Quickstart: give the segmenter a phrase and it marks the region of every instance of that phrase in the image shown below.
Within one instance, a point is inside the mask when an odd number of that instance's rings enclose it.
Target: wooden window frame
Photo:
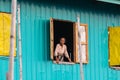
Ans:
[[[74,46],[73,44],[73,49],[74,53],[73,54],[74,58],[74,62],[58,62],[61,64],[70,64],[79,63],[78,58],[77,60],[78,52],[78,30],[77,23],[75,22],[70,21],[66,20],[62,20],[51,18],[50,19],[50,54],[51,58],[53,61],[53,63],[57,63],[53,60],[54,58],[54,25],[53,20],[61,21],[68,22],[72,22],[73,24],[73,36],[74,34],[73,39],[74,39],[73,42]],[[80,24],[80,26],[85,26],[86,34],[86,42],[82,42],[81,44],[83,45],[87,45],[86,48],[86,62],[82,62],[84,63],[88,63],[88,25],[86,24]]]
[[[54,18],[50,18],[50,56],[51,56],[51,58],[53,60],[53,63],[56,63],[56,61],[54,61],[54,23],[53,23],[53,20],[57,20],[57,21],[72,22],[74,26],[74,22],[71,21],[68,21],[68,20],[60,20],[60,19],[54,19]],[[74,64],[75,61],[74,62],[65,62],[63,61],[63,62],[60,61],[59,64]],[[73,45],[73,51],[74,51],[73,55],[75,56],[75,46]],[[75,30],[73,25],[73,35],[74,35],[74,31]],[[75,43],[75,40],[73,40],[73,44]],[[75,39],[75,36],[73,36],[73,39]],[[75,60],[75,59],[74,59]]]
[[[86,62],[82,62],[86,64],[88,63],[88,25],[86,24],[80,24],[80,26],[84,26],[85,27],[86,37],[86,42],[81,42],[81,45],[86,45]],[[75,63],[76,61],[76,63],[80,63],[80,62],[78,58],[78,53],[79,55],[78,50],[78,43],[79,45],[78,36],[78,23],[75,23],[76,29],[76,34],[75,32],[76,36],[76,42],[75,43],[76,47],[76,51],[75,49],[76,53]]]

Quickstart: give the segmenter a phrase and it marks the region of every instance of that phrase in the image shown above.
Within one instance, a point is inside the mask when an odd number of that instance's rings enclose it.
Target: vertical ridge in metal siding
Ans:
[[[101,45],[100,43],[98,49],[99,47],[98,55],[99,53],[99,62],[98,67],[100,71],[98,72],[99,74],[99,80],[101,80],[101,76],[100,78],[101,74]],[[101,43],[101,34],[100,36],[102,29],[101,28],[101,24],[98,24],[98,34],[99,32],[98,36],[99,36],[98,42]],[[98,17],[98,22],[103,21],[101,19],[101,17],[102,17],[100,13]],[[102,23],[103,22],[101,22],[101,23]]]
[[[23,17],[24,15],[22,8],[21,10],[21,33],[22,39],[22,43],[25,42],[26,43],[26,36],[25,38],[26,34],[26,30],[25,29],[27,28],[23,27],[25,24],[25,17]],[[22,58],[25,60],[22,62],[23,64],[23,79],[26,79],[26,64],[25,62],[26,60],[25,61],[26,57],[25,55],[26,51],[26,45],[27,44],[22,44],[22,52],[24,52],[22,55]],[[21,5],[20,9],[21,8],[25,7],[24,3],[20,3],[21,4],[20,7]]]
[[[95,67],[94,62],[94,48],[95,50],[94,41],[94,37],[95,39],[94,32],[94,23],[93,25],[94,21],[93,17],[94,19],[93,14],[95,13],[91,12],[90,15],[90,24],[89,25],[91,29],[91,33],[89,37],[91,37],[90,44],[91,42],[91,46],[88,48],[91,49],[91,52],[89,52],[90,56],[89,56],[91,60],[89,61],[91,66],[90,70],[92,70],[89,72],[94,72],[94,65]],[[89,74],[91,75],[90,79],[92,77],[93,80],[94,80],[94,75],[93,74]]]
[[[34,59],[35,55],[34,53],[36,53],[36,50],[34,46],[35,42],[35,38],[37,35],[35,37],[34,33],[35,34],[34,32],[37,27],[34,25],[34,19],[35,21],[34,17],[32,20],[33,15],[31,13],[31,23],[32,21],[31,26],[31,41],[32,39],[31,44],[31,73],[32,77],[31,75],[31,80],[34,80],[34,75],[35,77],[34,72],[34,66],[36,62]],[[33,9],[35,8],[30,8]],[[35,27],[35,28],[34,29],[34,27]]]

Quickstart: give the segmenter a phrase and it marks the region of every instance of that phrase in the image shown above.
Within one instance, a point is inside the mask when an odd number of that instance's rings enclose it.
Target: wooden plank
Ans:
[[[53,18],[51,18],[50,21],[50,54],[52,61],[54,57],[54,29]]]
[[[86,44],[87,42],[86,49],[86,63],[88,63],[88,25],[86,23],[85,27],[86,31]]]
[[[77,39],[76,34],[75,30],[76,32],[76,27],[74,23],[73,24],[73,50],[74,62],[75,62],[76,50],[76,37]]]
[[[73,27],[74,29],[73,33],[74,31],[74,60],[76,63],[78,59],[77,55],[78,57],[78,26],[77,28],[76,24],[75,22]]]
[[[59,63],[56,63],[56,61],[53,61],[53,63],[58,64],[65,64],[69,65],[67,64],[72,65],[76,63],[73,62],[64,62],[60,61]]]
[[[12,6],[11,4],[12,8],[11,7],[12,11],[12,15],[11,19],[12,17],[11,28],[10,42],[10,54],[9,67],[9,73],[8,71],[9,76],[9,80],[14,80],[14,52],[15,52],[14,48],[15,40],[16,26],[16,12],[17,4],[17,0],[12,0]]]

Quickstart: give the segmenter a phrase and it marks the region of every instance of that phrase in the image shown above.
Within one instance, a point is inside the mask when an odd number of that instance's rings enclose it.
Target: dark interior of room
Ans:
[[[61,37],[64,37],[66,39],[66,43],[64,44],[66,44],[68,53],[72,61],[74,61],[73,50],[74,46],[73,48],[73,22],[69,22],[65,21],[54,20],[53,22],[54,28],[54,51],[56,46],[59,42]],[[68,58],[67,60],[64,56],[64,61],[67,62],[68,62]]]

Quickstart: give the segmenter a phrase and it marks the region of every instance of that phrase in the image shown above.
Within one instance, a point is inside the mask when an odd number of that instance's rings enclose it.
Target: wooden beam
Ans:
[[[12,18],[11,29],[10,42],[10,58],[9,67],[9,71],[8,76],[9,76],[8,80],[14,80],[14,46],[15,44],[14,45],[15,41],[16,25],[16,10],[17,0],[12,0],[12,7],[11,5],[12,13]]]

